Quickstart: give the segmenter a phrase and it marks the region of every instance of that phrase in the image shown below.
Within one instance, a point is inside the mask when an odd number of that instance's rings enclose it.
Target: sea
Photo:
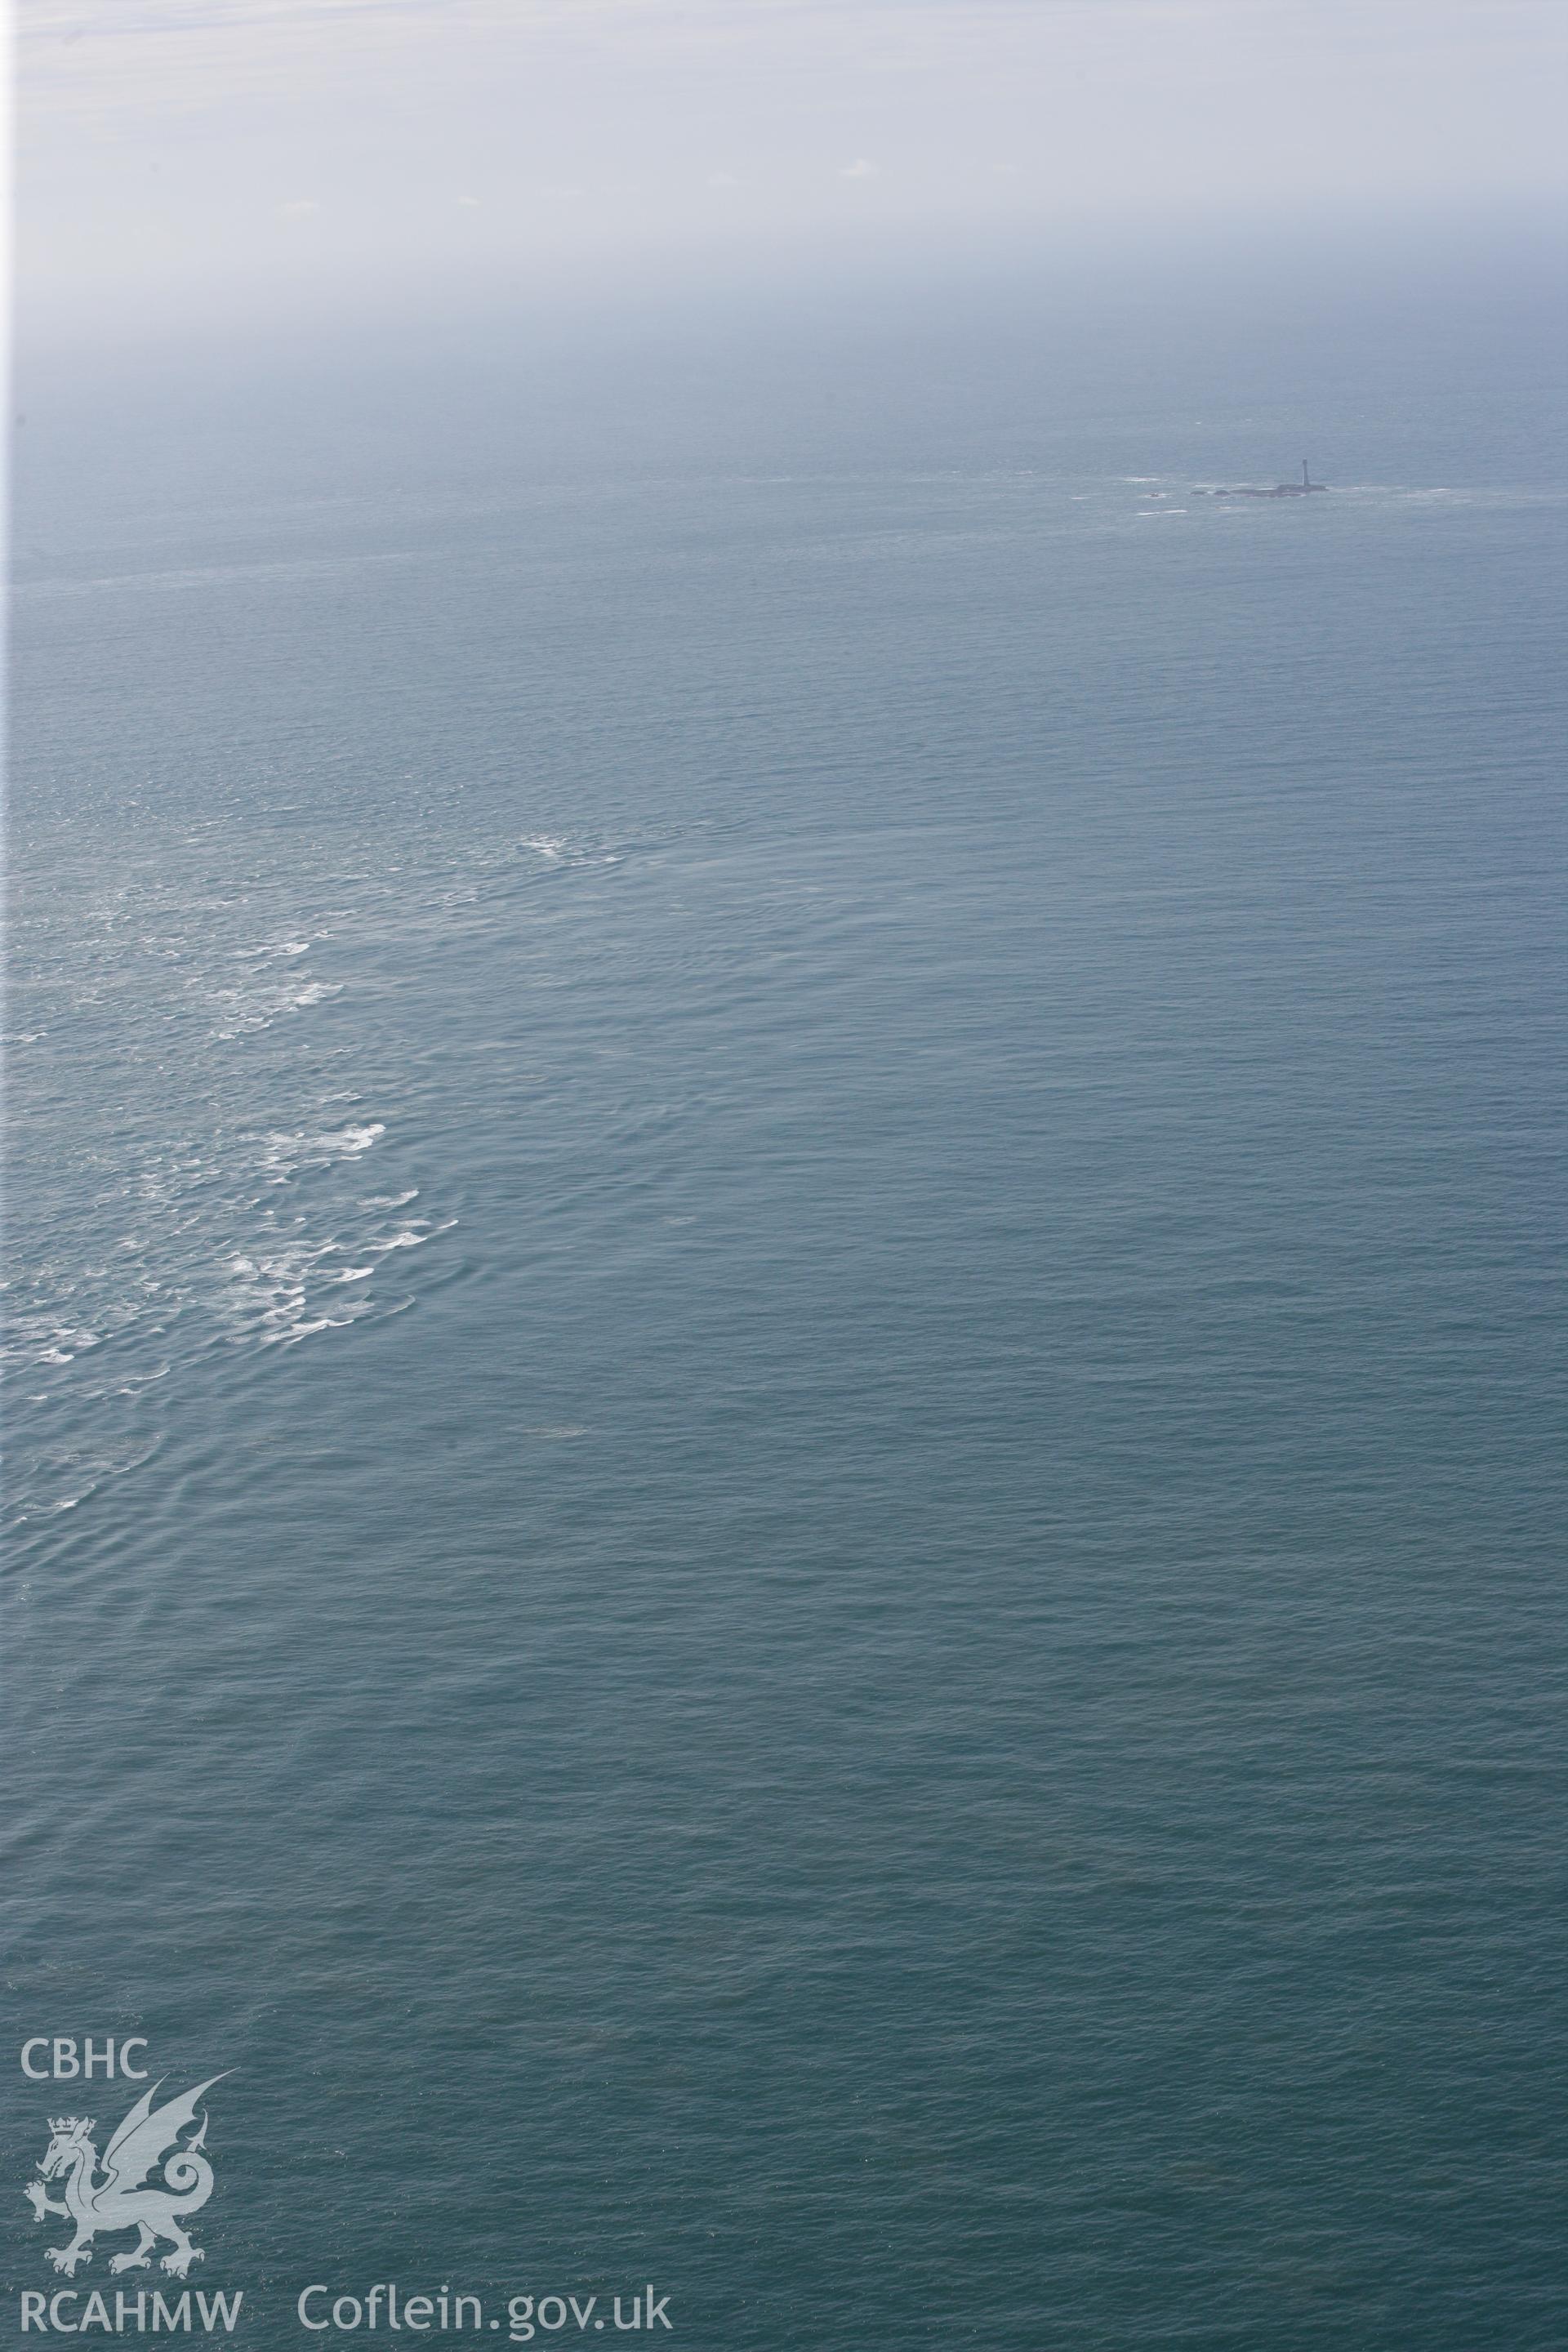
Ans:
[[[100,2149],[142,2087],[206,2084],[199,2268],[116,2275],[115,2289],[244,2291],[233,2340],[269,2352],[388,2330],[385,2295],[477,2298],[453,2333],[537,2345],[629,2331],[703,2352],[1560,2352],[1565,2298],[1563,1598],[1563,336],[1542,250],[1336,264],[1284,285],[1264,267],[805,271],[776,286],[454,303],[437,318],[28,358],[17,391],[8,1003],[8,2009],[5,2278],[79,2326],[123,2236],[68,2279],[44,2261],[69,2226],[23,2203],[57,2114],[92,2109]],[[1211,493],[1293,478],[1305,455],[1325,496],[1256,502]]]

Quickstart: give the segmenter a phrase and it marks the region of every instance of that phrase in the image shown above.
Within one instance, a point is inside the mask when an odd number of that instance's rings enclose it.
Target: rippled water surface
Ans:
[[[1519,380],[1502,447],[1465,385],[1206,425],[1065,410],[969,441],[960,422],[808,464],[696,453],[600,477],[498,458],[485,491],[393,458],[336,490],[207,465],[174,500],[24,499],[9,1033],[14,2000],[26,2032],[145,2033],[160,2073],[213,2074],[205,2284],[246,2287],[256,2344],[292,2342],[299,2286],[668,2292],[680,2341],[704,2346],[1534,2347],[1559,2342],[1563,1615],[1551,1510],[1563,1363],[1552,1284],[1561,1147],[1563,485]],[[1226,505],[1227,436],[1289,469],[1310,424],[1323,499]],[[14,2177],[39,2156],[49,2090],[22,2101]],[[18,2198],[9,2275],[50,2283]]]

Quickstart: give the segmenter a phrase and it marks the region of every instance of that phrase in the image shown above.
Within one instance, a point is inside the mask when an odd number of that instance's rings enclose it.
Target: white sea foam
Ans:
[[[282,1349],[408,1309],[423,1286],[385,1273],[395,1264],[413,1268],[438,1229],[399,1168],[367,1197],[358,1165],[389,1136],[363,1089],[347,1085],[353,1036],[339,1018],[312,1038],[312,1013],[354,993],[353,942],[367,922],[375,939],[443,937],[517,867],[505,834],[412,893],[368,847],[351,907],[322,908],[297,896],[300,873],[252,872],[239,887],[215,879],[213,824],[184,832],[196,870],[180,868],[178,828],[169,873],[148,865],[122,887],[89,887],[86,904],[34,894],[25,934],[9,1034],[13,1083],[22,1084],[23,1049],[60,1033],[59,1013],[79,1002],[120,1018],[134,1003],[149,1051],[121,1127],[100,1138],[90,1163],[99,1219],[70,1256],[50,1246],[54,1213],[44,1184],[37,1192],[33,1259],[6,1303],[13,1408],[29,1423],[26,1475],[13,1467],[6,1508],[12,1519],[76,1507],[135,1449],[121,1443],[164,1413],[216,1336],[238,1349]],[[89,1412],[107,1439],[104,1462],[88,1464],[57,1438]],[[531,864],[539,875],[578,855],[563,837],[535,835]],[[298,1024],[285,1076],[254,1042]],[[331,970],[321,968],[321,941],[339,939]]]
[[[346,983],[296,978],[289,981],[260,984],[246,989],[224,987],[208,991],[212,1003],[222,1009],[223,1025],[212,1033],[216,1040],[228,1042],[240,1035],[266,1031],[279,1017],[298,1013],[342,994]],[[187,984],[194,988],[205,989],[205,982],[197,974]]]
[[[343,1328],[351,1318],[336,1318],[326,1317],[320,1317],[309,1321],[297,1322],[289,1330],[273,1335],[265,1344],[294,1345],[324,1330]]]
[[[301,1165],[328,1166],[338,1160],[356,1159],[371,1149],[386,1131],[384,1122],[350,1123],[336,1130],[272,1131],[264,1138],[261,1165],[274,1183],[287,1181]]]

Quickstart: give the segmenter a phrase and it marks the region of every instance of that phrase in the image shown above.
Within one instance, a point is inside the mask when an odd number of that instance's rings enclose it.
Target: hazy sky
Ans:
[[[38,322],[115,321],[174,306],[268,308],[629,263],[646,270],[667,254],[919,232],[937,237],[1060,236],[1079,224],[1367,214],[1562,200],[1567,180],[1568,6],[1561,0],[20,0],[21,288]]]

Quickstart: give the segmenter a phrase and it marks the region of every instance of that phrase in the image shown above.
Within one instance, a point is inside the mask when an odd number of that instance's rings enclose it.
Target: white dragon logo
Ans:
[[[145,2092],[117,2128],[100,2160],[106,2179],[94,2184],[100,2162],[92,2138],[93,2118],[68,2116],[50,2119],[51,2140],[37,2168],[41,2176],[24,2189],[38,2221],[52,2213],[71,2220],[76,2229],[70,2244],[45,2251],[56,2270],[73,2276],[79,2263],[91,2263],[90,2240],[100,2231],[139,2231],[137,2246],[110,2258],[111,2273],[148,2266],[152,2251],[160,2238],[171,2240],[174,2250],[161,2260],[162,2270],[182,2278],[204,2252],[193,2244],[181,2222],[205,2204],[214,2185],[213,2168],[202,2150],[207,2128],[205,2114],[195,2137],[182,2148],[178,2135],[195,2119],[198,2102],[221,2074],[153,2110],[157,2082]],[[64,2202],[49,2198],[43,2182],[65,2175]],[[162,2179],[153,2183],[146,2177],[162,2162]]]

